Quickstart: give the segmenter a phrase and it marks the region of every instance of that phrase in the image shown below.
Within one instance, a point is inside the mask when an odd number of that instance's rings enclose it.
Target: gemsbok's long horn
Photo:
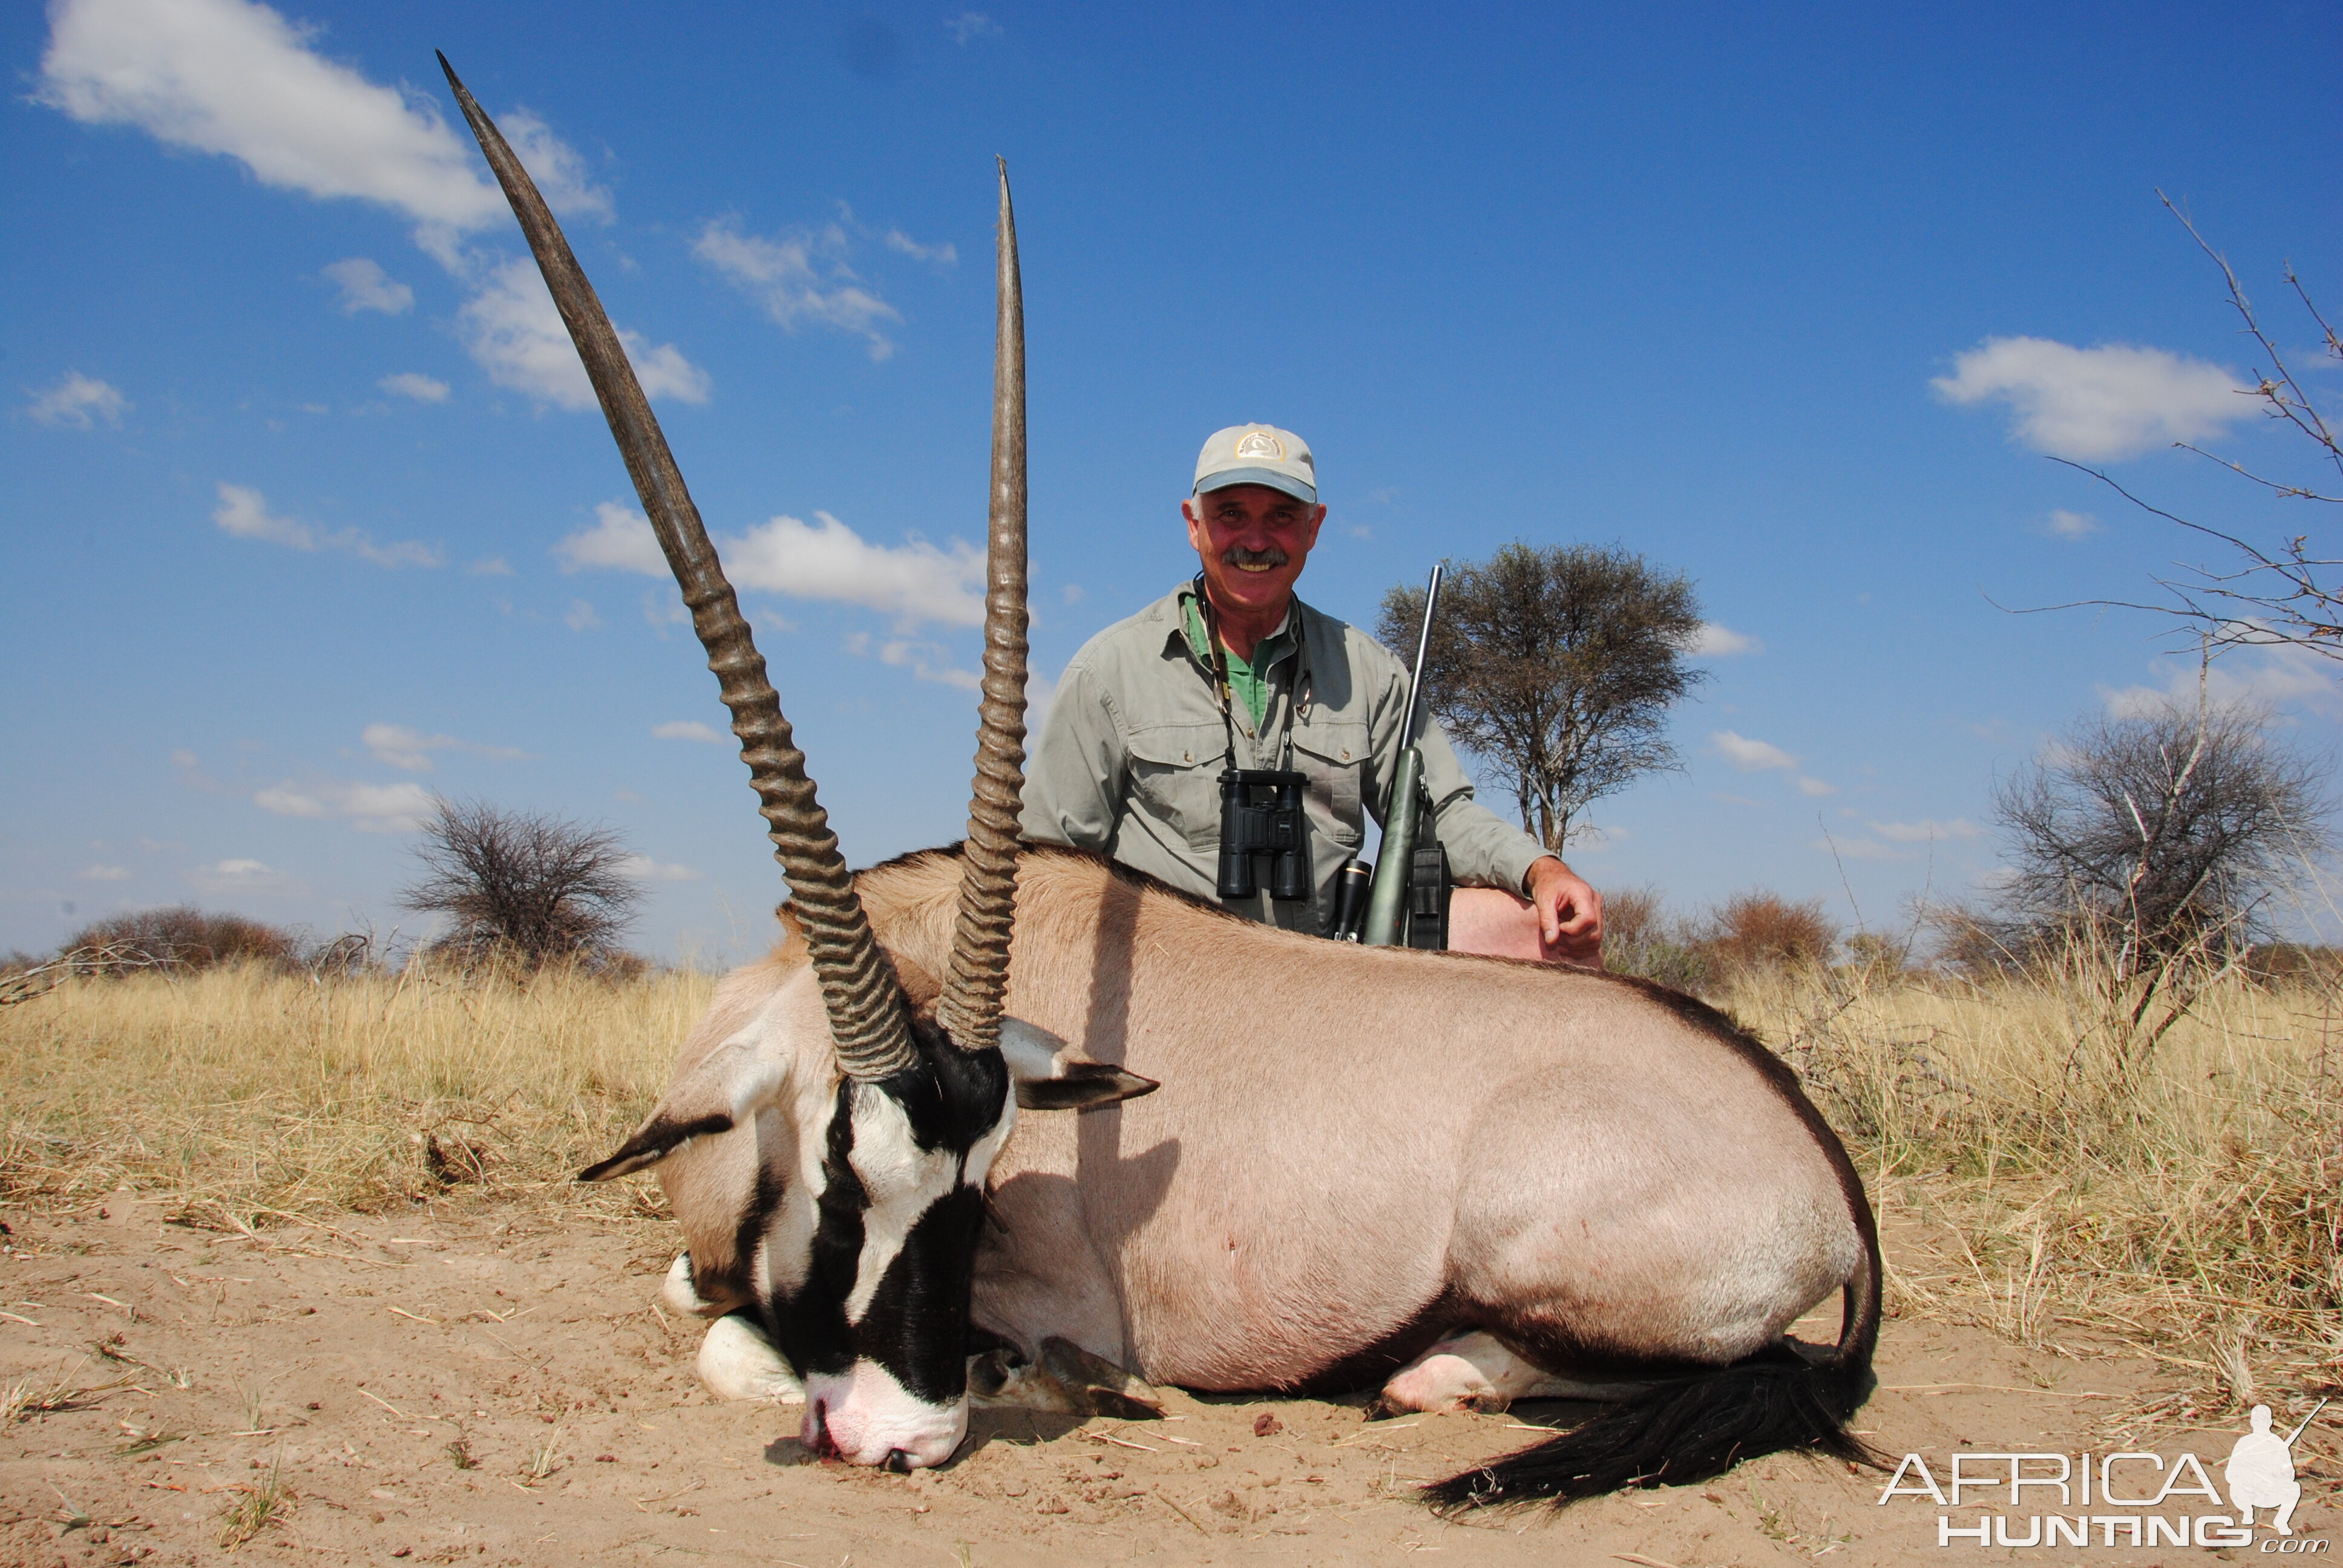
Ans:
[[[1017,870],[1018,829],[1021,795],[1027,658],[1027,471],[1024,345],[1020,267],[1006,159],[1000,161],[996,351],[987,568],[987,608],[976,765],[956,927],[937,1019],[950,1038],[963,1050],[997,1046],[1007,977]]]
[[[530,176],[441,54],[438,57],[457,100],[518,220],[588,373],[642,504],[673,572],[729,710],[817,973],[840,1069],[857,1080],[882,1079],[916,1063],[904,998],[877,944],[767,671],[711,542],[613,327]]]

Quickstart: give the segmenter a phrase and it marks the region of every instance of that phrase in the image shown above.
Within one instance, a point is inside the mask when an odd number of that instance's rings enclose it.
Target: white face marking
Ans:
[[[801,1169],[785,1171],[781,1201],[766,1215],[752,1279],[773,1296],[790,1296],[802,1287],[810,1261],[811,1241],[819,1221],[817,1201],[824,1184],[818,1167],[809,1176]],[[793,1143],[801,1151],[809,1144],[819,1149],[824,1141],[819,1134],[810,1139],[795,1138],[784,1108],[773,1108],[760,1114],[758,1133],[759,1146],[785,1149]]]
[[[964,1396],[947,1406],[930,1405],[910,1394],[878,1362],[860,1359],[847,1374],[817,1374],[806,1380],[807,1412],[801,1435],[808,1447],[814,1447],[825,1432],[844,1460],[862,1465],[881,1465],[897,1449],[903,1452],[913,1468],[932,1467],[948,1460],[967,1433],[967,1401]]]
[[[1007,1094],[1001,1121],[970,1149],[964,1167],[960,1157],[949,1149],[920,1150],[903,1107],[885,1093],[868,1088],[857,1091],[853,1109],[853,1140],[850,1161],[866,1191],[870,1205],[863,1214],[863,1241],[853,1288],[844,1306],[848,1322],[859,1323],[911,1229],[934,1203],[961,1185],[980,1185],[1013,1122],[1014,1097]]]

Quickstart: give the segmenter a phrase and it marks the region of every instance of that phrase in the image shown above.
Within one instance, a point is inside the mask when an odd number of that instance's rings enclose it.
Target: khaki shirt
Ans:
[[[1026,839],[1107,852],[1117,860],[1247,917],[1315,934],[1323,931],[1331,887],[1342,865],[1363,849],[1366,814],[1382,823],[1398,757],[1409,673],[1405,664],[1358,629],[1296,601],[1282,637],[1300,623],[1297,650],[1272,668],[1265,716],[1257,727],[1241,703],[1232,716],[1235,765],[1241,769],[1292,768],[1307,775],[1306,819],[1314,893],[1307,903],[1276,903],[1264,890],[1255,900],[1218,900],[1216,890],[1220,819],[1219,778],[1231,747],[1217,682],[1183,628],[1182,588],[1098,634],[1078,652],[1063,674],[1025,776],[1021,828]],[[1523,891],[1528,867],[1547,851],[1473,800],[1473,788],[1436,722],[1427,721],[1418,741],[1435,826],[1457,881]]]

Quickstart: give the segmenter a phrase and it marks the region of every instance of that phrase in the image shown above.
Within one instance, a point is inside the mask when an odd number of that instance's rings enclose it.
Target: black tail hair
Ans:
[[[1552,1501],[1555,1507],[1628,1487],[1693,1483],[1717,1476],[1745,1460],[1784,1450],[1803,1449],[1827,1453],[1853,1462],[1877,1465],[1878,1457],[1845,1426],[1873,1389],[1871,1363],[1879,1325],[1881,1266],[1875,1233],[1865,1224],[1865,1256],[1862,1271],[1844,1287],[1844,1321],[1839,1342],[1829,1361],[1808,1364],[1785,1348],[1694,1378],[1671,1382],[1614,1406],[1568,1432],[1423,1488],[1425,1499],[1443,1510]]]

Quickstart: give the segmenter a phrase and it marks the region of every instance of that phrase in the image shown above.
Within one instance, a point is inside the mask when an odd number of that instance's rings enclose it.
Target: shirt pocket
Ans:
[[[1354,853],[1363,843],[1362,782],[1368,755],[1367,728],[1363,720],[1322,720],[1295,728],[1292,736],[1295,766],[1309,780],[1306,809],[1316,829],[1342,847]]]
[[[1219,829],[1217,779],[1226,756],[1227,741],[1219,725],[1164,725],[1133,732],[1128,737],[1132,808],[1163,824],[1194,849],[1209,851],[1217,848]]]

